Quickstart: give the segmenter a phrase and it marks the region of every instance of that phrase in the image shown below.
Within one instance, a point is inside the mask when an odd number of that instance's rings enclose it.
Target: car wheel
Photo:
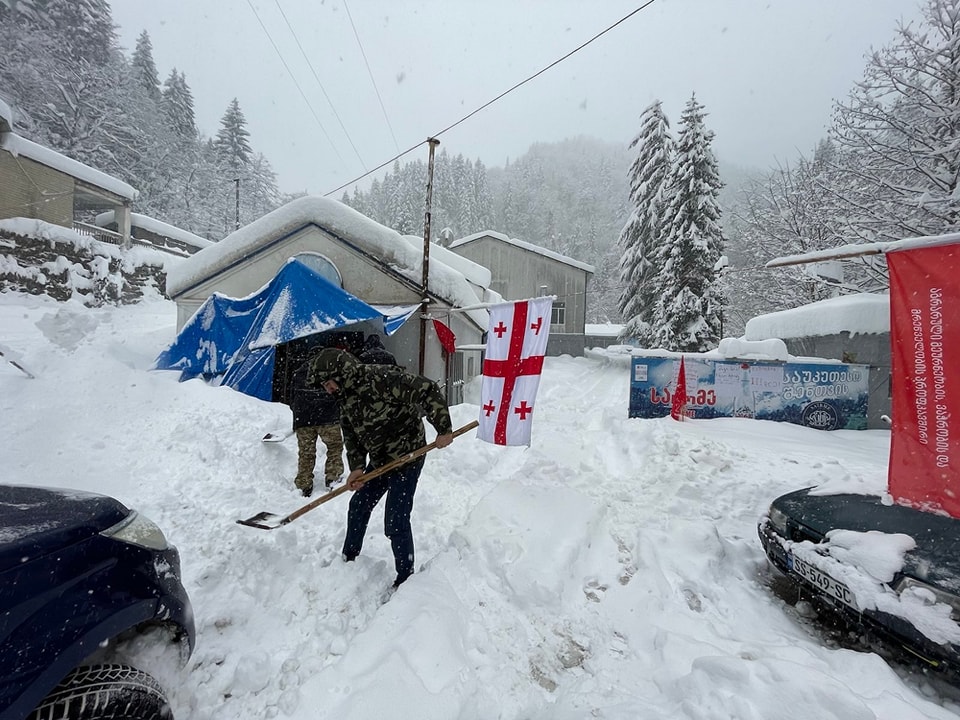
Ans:
[[[172,713],[160,685],[149,674],[128,665],[97,665],[80,667],[73,670],[64,679],[29,716],[28,720],[57,720],[64,717],[73,720],[172,720]]]

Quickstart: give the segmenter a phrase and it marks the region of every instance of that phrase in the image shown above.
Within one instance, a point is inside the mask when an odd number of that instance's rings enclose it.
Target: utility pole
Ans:
[[[429,268],[429,253],[431,229],[432,199],[435,148],[440,142],[435,138],[428,138],[429,149],[428,172],[424,226],[424,235],[422,277],[422,300],[420,312],[421,319],[420,330],[419,365],[419,374],[423,376],[425,369],[425,357],[427,318],[429,303],[428,290]]]
[[[240,230],[240,178],[238,177],[234,179],[235,187],[235,229]]]

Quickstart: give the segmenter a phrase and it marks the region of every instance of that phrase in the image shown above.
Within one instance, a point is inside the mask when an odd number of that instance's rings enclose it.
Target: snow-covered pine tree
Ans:
[[[661,261],[658,254],[664,227],[665,193],[672,175],[673,141],[669,131],[669,122],[662,109],[662,101],[656,100],[641,113],[639,132],[628,147],[637,149],[637,155],[630,167],[629,174],[631,213],[620,234],[618,243],[622,251],[619,267],[619,277],[623,287],[619,300],[619,310],[626,323],[620,338],[637,340],[642,347],[649,347],[653,339],[652,321],[659,289],[656,280],[660,272]]]
[[[256,153],[244,171],[241,181],[241,222],[245,224],[251,222],[275,209],[280,205],[280,194],[276,182],[276,177],[269,162],[263,154]]]
[[[152,53],[152,45],[149,35],[144,29],[137,40],[134,52],[131,59],[134,77],[144,89],[152,100],[159,102],[161,97],[159,76]]]
[[[35,0],[34,5],[38,14],[49,26],[61,41],[63,56],[100,65],[106,63],[112,54],[118,50],[116,36],[109,3],[105,0]]]
[[[173,68],[164,83],[160,105],[169,127],[182,142],[195,143],[198,136],[195,120],[193,97],[184,75]]]
[[[693,95],[686,105],[680,120],[674,168],[669,186],[659,270],[659,292],[653,319],[653,340],[656,346],[679,352],[703,352],[715,347],[720,338],[722,297],[716,270],[724,245],[717,198],[722,185],[711,146],[713,134],[704,124],[704,108]]]
[[[461,232],[465,235],[491,228],[492,216],[492,202],[490,193],[487,183],[486,165],[478,158],[474,164],[472,175],[472,188],[476,212],[474,225],[469,227],[461,228]]]
[[[238,100],[234,97],[221,119],[221,125],[214,143],[218,161],[225,172],[232,173],[232,178],[240,177],[241,170],[250,163],[253,152],[248,139],[250,135],[246,127],[246,120],[240,108]]]

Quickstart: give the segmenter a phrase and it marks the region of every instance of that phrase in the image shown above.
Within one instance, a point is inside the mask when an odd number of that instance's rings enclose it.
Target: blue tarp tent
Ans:
[[[222,376],[221,384],[267,401],[272,400],[272,385],[276,345],[300,338],[370,320],[386,334],[393,334],[418,307],[401,308],[394,314],[388,315],[334,285],[298,260],[291,258],[269,284],[247,298],[235,299],[216,293],[208,298],[181,330],[173,344],[158,356],[154,368],[159,369],[177,369],[181,371],[181,380],[199,376]]]

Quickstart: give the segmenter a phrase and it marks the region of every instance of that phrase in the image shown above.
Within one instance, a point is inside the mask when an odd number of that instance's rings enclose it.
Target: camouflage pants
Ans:
[[[330,425],[302,427],[295,430],[298,443],[298,467],[295,484],[298,489],[313,489],[313,474],[316,463],[317,449],[317,440],[320,439],[326,448],[326,457],[324,475],[325,481],[331,482],[340,478],[344,471],[342,455],[343,451],[343,444],[341,430],[339,424]]]

